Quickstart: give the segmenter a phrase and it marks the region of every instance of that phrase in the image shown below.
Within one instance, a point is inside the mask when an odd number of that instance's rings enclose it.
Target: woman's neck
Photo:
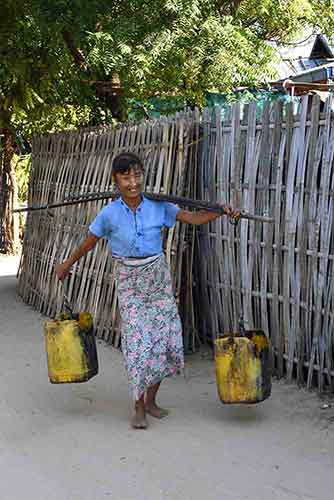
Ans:
[[[139,196],[135,198],[131,198],[123,197],[122,195],[122,198],[124,202],[131,210],[135,211],[142,201],[142,198],[140,194]]]

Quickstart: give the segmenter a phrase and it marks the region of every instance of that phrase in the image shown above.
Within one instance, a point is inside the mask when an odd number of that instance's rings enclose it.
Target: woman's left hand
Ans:
[[[237,221],[240,219],[241,215],[241,211],[233,208],[231,205],[227,204],[221,204],[222,210],[223,208],[223,213],[230,217],[232,219],[236,221]]]

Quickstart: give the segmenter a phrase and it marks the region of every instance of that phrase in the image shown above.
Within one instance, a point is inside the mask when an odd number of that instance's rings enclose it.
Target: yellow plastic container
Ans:
[[[65,313],[61,315],[60,320],[46,321],[44,328],[48,370],[50,382],[55,383],[64,383],[83,382],[88,380],[98,373],[98,361],[92,316],[88,313],[83,313],[73,316],[77,319],[65,319],[70,316]]]
[[[247,331],[245,336],[232,335],[228,335],[215,341],[215,361],[217,386],[219,395],[222,402],[227,404],[240,403],[258,403],[268,398],[271,393],[271,374],[272,370],[270,344],[264,332],[260,330],[255,330],[251,331]]]

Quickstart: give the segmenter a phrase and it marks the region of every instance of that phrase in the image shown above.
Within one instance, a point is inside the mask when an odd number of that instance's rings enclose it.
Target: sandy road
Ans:
[[[103,343],[99,343],[100,374],[86,384],[56,386],[48,382],[42,330],[44,318],[17,298],[15,273],[18,259],[0,257],[0,496],[0,500],[101,500],[109,498],[120,500],[319,500],[333,498],[334,444],[334,406],[323,409],[323,401],[313,394],[282,382],[274,384],[272,398],[261,405],[250,407],[227,407],[218,402],[212,362],[207,352],[187,357],[187,375],[163,383],[160,402],[171,409],[171,415],[163,421],[149,420],[150,428],[145,431],[132,431],[128,423],[129,406],[125,374],[120,353]]]

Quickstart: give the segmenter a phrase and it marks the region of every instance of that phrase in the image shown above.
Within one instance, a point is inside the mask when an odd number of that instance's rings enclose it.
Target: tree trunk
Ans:
[[[4,247],[3,251],[8,254],[16,255],[20,251],[19,228],[19,218],[17,214],[13,214],[12,211],[17,206],[18,196],[18,190],[16,180],[15,169],[13,164],[14,148],[14,138],[11,130],[7,128],[3,129],[4,137],[3,159],[1,177],[3,195],[2,206],[3,214],[2,212],[3,235],[4,233],[3,242]]]

